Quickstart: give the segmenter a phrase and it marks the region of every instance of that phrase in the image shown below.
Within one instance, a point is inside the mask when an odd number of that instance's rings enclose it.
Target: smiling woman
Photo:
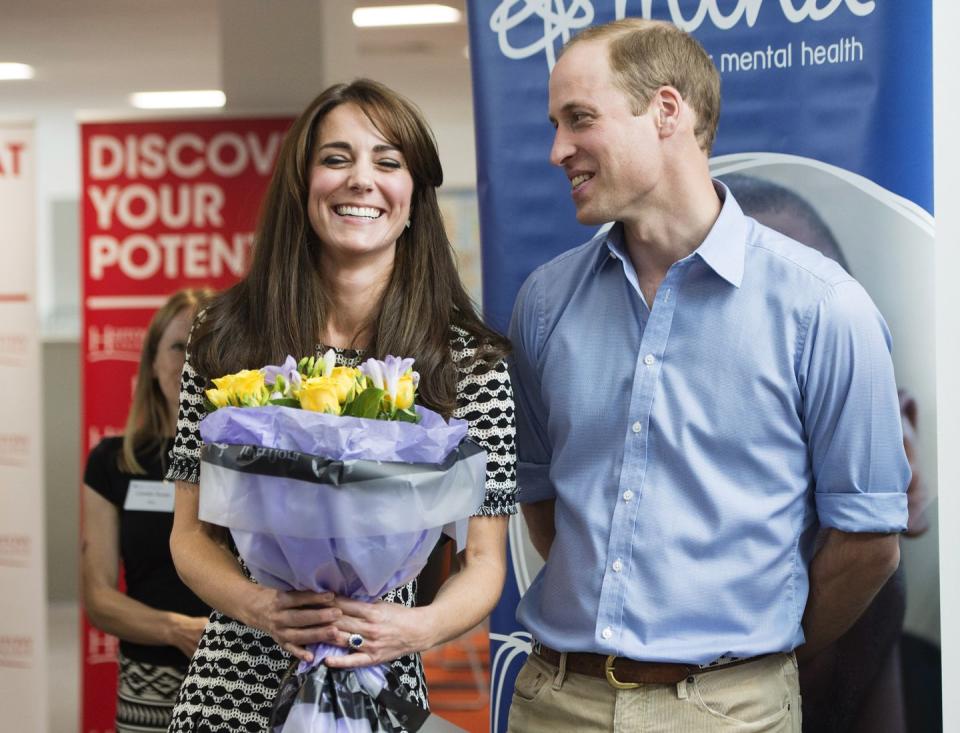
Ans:
[[[499,597],[505,574],[507,515],[516,513],[513,399],[504,360],[509,343],[482,323],[460,281],[435,194],[444,177],[432,133],[415,105],[374,81],[360,80],[328,88],[303,112],[287,135],[262,211],[248,277],[216,299],[195,323],[181,385],[178,431],[169,478],[177,481],[175,520],[171,544],[177,568],[187,584],[216,609],[181,688],[170,731],[226,731],[271,730],[270,712],[282,675],[295,661],[311,659],[306,647],[321,642],[353,649],[353,653],[325,661],[329,666],[357,667],[390,662],[399,697],[426,709],[427,699],[419,653],[472,629],[489,613]],[[390,592],[379,603],[364,603],[321,593],[275,590],[252,582],[236,557],[224,529],[199,521],[200,435],[206,377],[282,362],[287,355],[321,354],[332,348],[339,365],[354,366],[366,357],[407,356],[417,360],[419,403],[445,416],[466,419],[469,436],[487,451],[485,497],[471,518],[459,573],[444,583],[431,604],[416,606],[416,581]]]
[[[329,112],[322,125],[310,179],[308,214],[311,225],[322,243],[321,258],[328,268],[341,258],[380,258],[382,267],[392,266],[395,243],[409,220],[413,181],[401,151],[386,140],[363,111],[356,104],[347,103]]]

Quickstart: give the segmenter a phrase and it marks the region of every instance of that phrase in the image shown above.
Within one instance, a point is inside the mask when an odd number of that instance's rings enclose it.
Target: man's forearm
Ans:
[[[899,563],[899,535],[892,534],[851,533],[829,530],[826,541],[814,557],[810,567],[810,591],[803,619],[806,642],[796,651],[801,660],[811,657],[845,633],[869,605],[876,594],[897,568]]]
[[[545,561],[547,559],[555,534],[554,512],[555,508],[555,500],[544,501],[521,505],[531,541],[534,547]]]

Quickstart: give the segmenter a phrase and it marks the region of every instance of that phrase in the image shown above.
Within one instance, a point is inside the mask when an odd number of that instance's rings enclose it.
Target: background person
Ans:
[[[519,485],[532,540],[547,562],[520,603],[518,618],[536,640],[517,681],[510,716],[510,731],[801,731],[797,656],[812,656],[847,630],[898,566],[898,533],[906,527],[908,475],[886,325],[861,287],[832,260],[744,216],[732,193],[710,178],[708,159],[720,111],[719,75],[704,49],[689,35],[666,23],[627,19],[585,30],[566,45],[550,76],[549,113],[556,130],[550,158],[569,178],[578,221],[592,226],[614,221],[613,227],[535,270],[518,294],[511,331],[518,423]],[[830,529],[816,553],[813,542],[819,525]]]
[[[375,81],[361,80],[328,88],[307,107],[287,134],[264,204],[249,275],[210,305],[195,327],[183,375],[178,433],[169,478],[177,480],[175,527],[171,543],[179,572],[215,610],[181,690],[170,731],[266,731],[273,697],[293,658],[310,659],[305,646],[324,641],[346,647],[351,633],[363,634],[363,648],[355,653],[326,661],[330,667],[362,666],[390,660],[409,701],[428,706],[419,652],[457,636],[483,620],[498,600],[505,575],[505,546],[508,515],[516,512],[513,399],[504,360],[509,343],[482,323],[459,280],[435,196],[443,175],[433,135],[419,111],[410,102]],[[311,592],[283,592],[253,583],[244,572],[223,529],[198,521],[199,421],[203,417],[202,396],[209,377],[282,362],[286,355],[320,354],[333,347],[339,364],[352,366],[369,356],[415,357],[421,403],[442,414],[466,419],[471,437],[488,451],[486,497],[470,522],[460,572],[446,581],[431,604],[417,608],[414,582],[389,593],[384,602],[368,604]]]
[[[83,503],[82,581],[85,610],[92,625],[120,639],[116,733],[135,731],[167,731],[176,694],[211,610],[178,578],[168,545],[173,522],[173,484],[163,481],[176,424],[180,378],[188,333],[196,308],[206,291],[182,290],[171,296],[152,318],[143,343],[133,399],[123,436],[105,438],[90,452],[84,476]],[[119,566],[123,562],[126,592],[118,590]]]
[[[901,566],[879,592],[867,609],[847,632],[800,667],[800,685],[803,698],[804,730],[819,733],[868,733],[879,730],[896,733],[907,730],[901,663],[900,644],[906,607],[906,589]],[[731,174],[719,177],[736,197],[744,213],[763,224],[815,249],[850,270],[837,241],[828,225],[806,199],[784,186],[751,175]],[[909,394],[899,390],[904,451],[911,467],[911,479],[907,489],[908,515],[907,537],[919,536],[929,528],[924,511],[929,500],[916,455],[917,403]]]

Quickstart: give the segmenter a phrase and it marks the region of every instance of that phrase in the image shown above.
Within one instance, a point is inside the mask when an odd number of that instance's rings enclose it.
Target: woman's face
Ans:
[[[392,261],[395,244],[410,216],[413,181],[402,153],[381,135],[360,108],[351,103],[344,103],[329,112],[321,124],[311,169],[308,208],[309,221],[323,246],[324,256],[336,263],[354,263],[363,259],[385,257]]]
[[[185,358],[185,350],[193,315],[191,308],[183,308],[169,323],[161,336],[153,363],[153,376],[157,381],[171,411],[175,416],[178,408],[180,380]]]

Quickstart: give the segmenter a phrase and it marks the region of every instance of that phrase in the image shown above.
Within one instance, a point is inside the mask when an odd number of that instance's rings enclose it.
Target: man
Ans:
[[[801,731],[796,657],[813,654],[847,630],[898,565],[908,478],[886,326],[862,288],[833,261],[745,217],[726,188],[711,180],[707,163],[719,113],[719,78],[707,54],[691,37],[668,24],[630,19],[586,30],[568,44],[551,74],[549,112],[557,131],[550,158],[569,178],[580,223],[615,224],[534,272],[519,293],[512,326],[521,497],[532,540],[547,562],[521,602],[517,617],[535,638],[533,651],[517,680],[510,719],[510,731]],[[816,553],[812,544],[819,526],[830,528]]]

